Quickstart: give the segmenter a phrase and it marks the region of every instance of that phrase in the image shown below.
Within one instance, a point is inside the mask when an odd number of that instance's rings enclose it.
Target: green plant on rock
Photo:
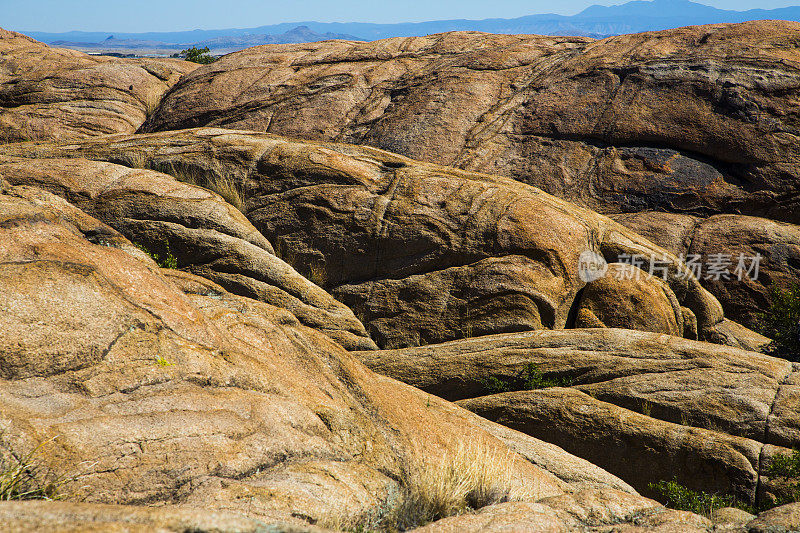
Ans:
[[[774,456],[769,466],[766,470],[767,475],[774,478],[782,478],[786,482],[779,495],[773,503],[773,506],[779,506],[800,501],[800,450],[795,449],[789,454],[782,454]]]
[[[65,476],[56,476],[44,466],[41,460],[42,447],[49,441],[45,441],[26,454],[15,453],[6,443],[2,442],[3,433],[0,433],[0,501],[23,500],[56,500],[64,497],[60,492],[62,486],[72,479]]]
[[[767,349],[774,355],[800,363],[800,284],[795,284],[785,290],[775,288],[771,290],[771,303],[769,308],[766,312],[759,315],[757,325],[761,333],[774,340]]]
[[[511,378],[500,376],[491,376],[482,381],[481,384],[488,394],[496,394],[513,391],[526,390],[535,390],[556,387],[568,387],[572,385],[574,380],[568,377],[546,377],[535,363],[528,363],[517,377]]]
[[[134,245],[153,259],[159,267],[163,268],[174,269],[178,269],[178,262],[176,257],[171,252],[168,244],[165,243],[166,251],[163,257],[160,254],[153,252],[143,245],[139,243],[134,243]]]
[[[566,377],[546,377],[541,371],[535,363],[528,363],[525,368],[525,382],[526,390],[533,390],[556,387],[568,387],[572,385],[574,381],[572,378]]]
[[[187,61],[203,64],[211,64],[219,59],[209,54],[210,50],[207,46],[201,49],[196,47],[192,47],[181,51],[180,56],[184,58]]]
[[[674,479],[669,481],[662,480],[657,483],[649,483],[648,488],[658,493],[663,499],[662,503],[673,509],[687,511],[708,517],[715,510],[726,507],[742,506],[733,496],[708,493],[704,491],[695,491],[684,486]]]

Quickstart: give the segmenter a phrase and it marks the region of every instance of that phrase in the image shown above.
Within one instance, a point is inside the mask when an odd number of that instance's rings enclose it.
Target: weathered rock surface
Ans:
[[[724,307],[727,316],[752,328],[756,323],[758,314],[768,308],[771,301],[770,289],[774,287],[786,289],[800,280],[800,226],[750,216],[718,215],[703,219],[683,215],[654,212],[644,212],[611,216],[620,223],[684,259],[695,257],[703,269],[699,278],[704,287],[717,297]],[[707,268],[715,260],[729,272],[723,276],[718,276]],[[753,258],[760,257],[757,267]]]
[[[92,56],[72,50],[53,48],[18,33],[0,29],[0,142],[13,142],[25,140],[69,139],[103,134],[135,132],[156,108],[163,94],[179,80],[180,76],[197,68],[196,64],[179,60],[151,58],[141,59],[123,59],[100,56]]]
[[[111,533],[184,533],[188,531],[200,533],[314,533],[324,531],[316,527],[276,522],[266,522],[233,513],[206,511],[199,509],[185,509],[73,503],[63,502],[15,501],[11,502],[0,502],[0,517],[5,533],[28,533],[34,531],[57,533],[100,532]]]
[[[281,257],[355,311],[379,346],[387,348],[421,345],[492,333],[571,326],[570,318],[579,292],[585,285],[578,273],[578,257],[587,249],[612,260],[626,254],[658,259],[667,273],[667,284],[679,303],[695,316],[700,339],[709,337],[723,318],[722,308],[677,258],[610,219],[513,180],[417,162],[375,149],[297,141],[269,135],[214,129],[83,140],[66,145],[38,144],[34,156],[42,158],[81,157],[96,160],[120,160],[126,153],[138,153],[143,167],[158,169],[184,168],[203,175],[224,176],[244,187],[244,214],[275,247]],[[31,157],[29,144],[0,146],[0,155]]]
[[[549,444],[495,425],[436,397],[367,370],[340,346],[301,324],[287,311],[229,293],[205,279],[181,271],[161,269],[113,230],[45,190],[5,184],[0,199],[0,275],[4,281],[0,302],[0,402],[0,459],[9,460],[8,453],[24,454],[42,444],[35,457],[43,477],[65,477],[64,494],[86,503],[0,503],[0,519],[12,529],[160,531],[283,531],[314,530],[308,524],[346,523],[354,518],[369,525],[391,510],[410,469],[451,454],[459,441],[501,451],[513,478],[512,492],[547,517],[560,519],[560,530],[582,530],[589,526],[609,528],[634,518],[641,512],[669,514],[659,504],[637,495],[625,483]],[[100,244],[91,241],[100,233],[109,237]]]
[[[629,264],[611,263],[608,267],[605,276],[587,284],[578,301],[575,328],[611,327],[654,332],[684,337],[684,317],[680,306],[673,292],[663,280]],[[697,338],[696,323],[690,336]]]
[[[650,209],[706,216],[719,213],[740,213],[799,223],[797,176],[800,172],[798,85],[800,23],[759,20],[741,24],[700,26],[614,37],[598,41],[581,38],[495,35],[465,32],[378,41],[371,43],[335,42],[285,46],[261,46],[238,52],[186,76],[143,127],[143,132],[210,125],[375,146],[421,160],[512,177],[603,212],[624,212]]]
[[[770,496],[766,493],[777,489],[764,473],[768,459],[800,444],[800,424],[798,420],[798,364],[752,352],[658,334],[612,329],[545,331],[501,335],[456,341],[440,345],[356,354],[370,368],[462,405],[487,418],[559,446],[621,477],[641,492],[649,494],[647,483],[675,477],[684,485],[709,492],[734,490],[740,498],[751,501]],[[569,379],[571,387],[524,391],[533,369],[545,379]],[[496,380],[519,392],[491,395]]]
[[[80,159],[41,160],[32,166],[30,160],[0,157],[0,175],[12,184],[33,186],[50,191],[67,199],[84,211],[106,222],[128,238],[163,258],[170,253],[176,257],[178,267],[214,281],[234,293],[256,299],[290,311],[305,325],[322,331],[348,349],[372,349],[376,347],[350,309],[333,299],[328,293],[304,278],[274,254],[270,244],[241,213],[215,194],[205,189],[176,181],[172,176],[151,171]],[[103,242],[99,235],[95,242]]]

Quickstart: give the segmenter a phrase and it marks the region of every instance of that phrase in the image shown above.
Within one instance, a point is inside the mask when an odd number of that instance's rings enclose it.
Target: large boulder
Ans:
[[[0,520],[13,531],[40,529],[57,532],[81,530],[174,531],[314,531],[313,525],[335,528],[370,527],[402,507],[404,490],[424,486],[414,477],[434,464],[448,465],[449,477],[463,471],[494,473],[482,487],[530,505],[562,530],[612,526],[636,520],[640,513],[671,516],[660,504],[640,496],[620,480],[550,445],[502,428],[448,402],[368,370],[349,353],[323,335],[299,324],[288,311],[229,293],[206,279],[158,266],[114,230],[46,191],[0,183],[0,277],[2,281],[0,325],[0,465],[25,463],[25,487],[83,503],[0,502]],[[94,242],[100,232],[109,238]]]
[[[642,256],[647,263],[659,261],[671,293],[696,319],[699,338],[710,338],[723,318],[722,308],[678,258],[604,216],[559,199],[518,181],[421,163],[372,148],[298,141],[270,135],[207,128],[177,132],[92,139],[66,144],[39,144],[32,155],[28,143],[0,146],[0,155],[48,158],[80,157],[94,160],[121,161],[135,152],[142,166],[179,174],[191,171],[209,183],[231,179],[244,190],[243,213],[274,246],[278,254],[301,273],[353,309],[379,347],[390,348],[421,345],[486,334],[546,328],[559,329],[572,326],[579,292],[586,284],[578,265],[585,252],[612,262],[623,256]]]
[[[766,474],[770,458],[800,444],[800,423],[798,419],[798,365],[757,353],[659,334],[615,329],[522,332],[456,341],[435,346],[357,353],[358,357],[373,370],[458,403],[487,418],[562,447],[621,477],[640,491],[653,495],[648,483],[675,478],[684,485],[709,492],[735,492],[740,499],[752,502],[769,500],[781,487]],[[496,394],[500,387],[512,392]],[[530,389],[558,385],[562,388]]]
[[[685,329],[683,312],[674,294],[667,284],[657,277],[629,264],[611,263],[603,276],[587,284],[578,301],[575,328],[609,327],[648,331],[684,337]],[[693,332],[685,332],[696,339],[697,334],[695,322]]]
[[[134,242],[161,258],[175,257],[174,267],[202,276],[221,285],[231,292],[259,300],[290,311],[304,324],[325,333],[348,349],[375,349],[375,345],[351,310],[301,275],[275,255],[271,245],[240,212],[218,195],[199,186],[179,182],[171,176],[152,171],[78,159],[40,160],[33,166],[28,159],[0,158],[0,175],[12,184],[33,186],[53,192],[67,199],[86,212],[104,221]]]
[[[750,216],[718,215],[704,219],[682,215],[657,212],[642,212],[633,214],[611,215],[620,223],[684,259],[694,259],[703,269],[698,279],[722,303],[727,316],[749,327],[756,327],[761,313],[768,309],[772,299],[771,290],[776,289],[788,289],[800,280],[800,226]],[[720,276],[707,268],[716,259],[727,272]]]
[[[13,142],[25,140],[68,139],[104,134],[135,132],[150,114],[154,113],[164,93],[174,85],[182,75],[195,69],[199,65],[181,60],[160,58],[122,59],[105,56],[92,56],[72,50],[53,48],[21,34],[0,29],[0,142]]]
[[[459,32],[422,37],[389,39],[370,43],[339,42],[257,47],[231,54],[184,77],[142,129],[149,132],[208,125],[375,146],[421,160],[512,177],[606,213],[652,209],[707,216],[718,213],[742,213],[797,223],[798,123],[797,42],[800,26],[797,22],[759,21],[745,23],[696,26],[595,40],[591,39]]]

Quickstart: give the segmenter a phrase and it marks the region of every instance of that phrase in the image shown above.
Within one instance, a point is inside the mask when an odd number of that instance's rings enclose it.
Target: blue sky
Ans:
[[[58,32],[74,30],[133,32],[250,27],[285,22],[312,20],[323,22],[398,22],[461,18],[478,19],[494,17],[508,18],[537,13],[574,14],[593,4],[610,5],[625,3],[621,0],[405,0],[395,2],[380,0],[281,0],[150,0],[126,1],[98,0],[0,0],[0,27],[20,31],[43,31]],[[700,3],[726,9],[776,8],[800,4],[800,0],[699,0]]]

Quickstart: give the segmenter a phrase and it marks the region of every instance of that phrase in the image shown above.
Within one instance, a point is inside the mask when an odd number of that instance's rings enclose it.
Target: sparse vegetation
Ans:
[[[770,465],[767,470],[767,475],[774,477],[800,478],[800,450],[794,449],[791,454],[787,454],[777,455],[773,457]]]
[[[482,384],[489,394],[495,394],[517,390],[535,390],[556,387],[568,387],[572,385],[574,380],[568,377],[546,377],[535,363],[528,363],[524,368],[520,376],[514,378],[510,378],[497,376],[491,376],[483,381]]]
[[[469,442],[460,444],[453,453],[435,460],[429,460],[407,474],[402,498],[395,510],[384,522],[382,529],[406,531],[446,517],[470,512],[493,504],[520,499],[529,495],[513,493],[512,473],[509,467],[512,460],[510,451],[501,452],[487,445]]]
[[[223,176],[221,172],[204,172],[193,167],[189,168],[181,166],[170,165],[164,172],[171,175],[180,182],[205,188],[214,192],[220,196],[227,202],[243,213],[244,212],[246,197],[243,187],[233,179]]]
[[[774,340],[767,349],[774,355],[800,363],[800,284],[795,284],[784,291],[774,287],[771,292],[772,300],[768,311],[759,315],[758,322],[758,328],[762,334]]]
[[[163,256],[150,250],[140,243],[134,243],[134,245],[153,259],[161,268],[176,269],[178,268],[178,264],[177,259],[171,252],[168,244],[165,243],[165,253]]]
[[[192,47],[181,51],[180,56],[184,58],[187,61],[203,64],[209,64],[215,62],[217,58],[209,54],[210,50],[207,46],[201,49],[196,47]]]
[[[41,461],[40,457],[43,446],[51,441],[45,441],[26,454],[15,453],[7,444],[2,441],[3,434],[0,432],[0,501],[21,500],[56,500],[61,498],[60,490],[65,483],[72,479],[67,477],[54,475]]]
[[[168,361],[165,357],[159,354],[160,355],[156,355],[154,359],[156,364],[163,367],[172,366],[173,364]]]
[[[699,515],[708,516],[717,509],[736,506],[741,508],[742,504],[730,495],[711,494],[703,491],[695,491],[687,488],[674,479],[669,481],[662,481],[648,484],[648,488],[658,493],[663,499],[662,503],[671,508],[679,510],[689,511]]]

